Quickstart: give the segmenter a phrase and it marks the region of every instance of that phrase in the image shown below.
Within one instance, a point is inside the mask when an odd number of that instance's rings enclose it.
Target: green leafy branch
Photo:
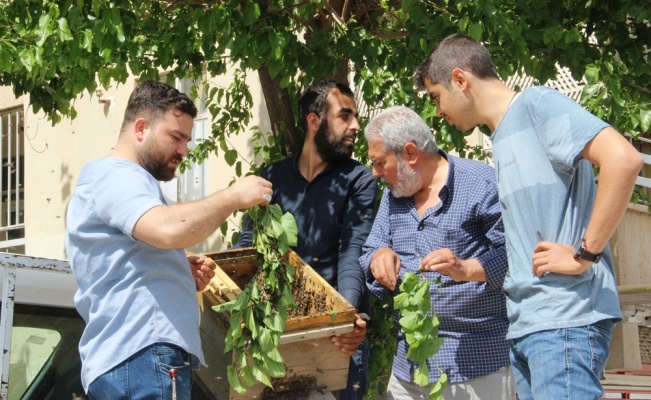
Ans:
[[[393,362],[397,345],[397,327],[394,321],[393,314],[394,309],[393,302],[393,297],[389,296],[382,300],[376,297],[371,297],[371,304],[373,312],[373,317],[367,329],[367,336],[369,344],[368,379],[368,388],[364,398],[366,400],[374,400],[385,395],[389,380],[391,376]]]
[[[430,295],[430,284],[440,284],[440,277],[433,282],[427,279],[420,279],[415,273],[406,273],[400,286],[401,293],[394,297],[394,307],[399,310],[400,318],[399,322],[406,341],[408,345],[407,358],[419,364],[418,368],[414,371],[414,382],[420,386],[429,386],[429,368],[427,364],[427,359],[436,354],[443,343],[443,339],[438,336],[439,321],[435,313],[430,317],[431,302]],[[447,376],[439,367],[440,375],[439,380],[432,386],[428,398],[432,400],[442,400],[442,392],[447,382]]]
[[[271,205],[264,207],[253,207],[247,213],[254,223],[253,242],[258,254],[258,272],[235,300],[213,307],[216,312],[230,312],[230,327],[225,338],[225,352],[233,351],[233,363],[227,367],[229,386],[241,394],[246,392],[246,387],[254,384],[258,381],[273,389],[270,378],[280,378],[286,376],[282,357],[278,349],[280,337],[284,331],[287,318],[287,309],[296,307],[292,293],[292,287],[295,271],[294,266],[286,262],[286,254],[297,242],[297,227],[293,216],[288,213],[283,214],[279,205]]]

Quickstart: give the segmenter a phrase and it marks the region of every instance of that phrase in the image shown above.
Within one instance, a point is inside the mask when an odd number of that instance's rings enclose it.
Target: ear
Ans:
[[[143,118],[138,118],[134,123],[134,133],[138,141],[140,141],[144,140],[144,137],[147,129],[149,128],[147,120]]]
[[[457,86],[459,89],[463,90],[467,88],[468,84],[468,76],[466,72],[462,69],[460,68],[454,68],[451,74],[451,82],[452,84]]]
[[[414,143],[412,142],[407,142],[403,147],[403,157],[407,163],[411,164],[415,163],[418,157],[418,149]]]
[[[319,126],[321,122],[321,119],[317,114],[313,113],[309,113],[307,117],[306,118],[308,131],[315,132],[319,129]]]

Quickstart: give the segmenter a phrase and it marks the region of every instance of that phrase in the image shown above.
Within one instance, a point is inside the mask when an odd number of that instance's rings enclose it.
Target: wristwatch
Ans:
[[[581,259],[596,263],[601,259],[602,253],[595,254],[588,251],[586,243],[585,238],[583,238],[575,244],[573,249],[574,253],[574,259]]]

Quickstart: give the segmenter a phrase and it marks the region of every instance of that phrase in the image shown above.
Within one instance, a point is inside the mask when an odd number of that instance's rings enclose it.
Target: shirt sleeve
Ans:
[[[388,289],[375,280],[370,270],[370,264],[372,256],[378,249],[386,247],[391,247],[392,240],[391,235],[389,215],[389,192],[386,188],[383,193],[378,212],[374,220],[371,231],[365,243],[362,248],[362,253],[359,262],[365,275],[366,284],[369,290],[372,294],[380,299],[386,298],[391,293]]]
[[[134,226],[142,216],[153,207],[164,205],[159,185],[150,175],[140,168],[129,165],[115,164],[109,172],[103,172],[96,177],[93,184],[92,197],[95,210],[100,219],[107,225],[120,230],[128,236],[132,238]]]
[[[577,161],[582,159],[581,153],[587,144],[591,140],[600,132],[609,125],[583,108],[573,100],[554,89],[545,87],[540,89],[540,95],[537,101],[531,103],[532,113],[536,119],[536,126],[541,127],[536,131],[540,141],[550,161],[555,164],[558,169],[564,166],[568,168],[574,167]]]
[[[354,182],[350,197],[347,202],[340,236],[339,247],[337,282],[338,291],[354,306],[359,310],[362,304],[363,295],[365,290],[364,275],[359,263],[359,258],[362,252],[362,247],[372,228],[375,211],[377,188],[377,183],[368,168],[360,166],[362,172]]]
[[[497,189],[496,182],[488,182],[487,187],[484,191],[485,195],[482,206],[478,208],[479,218],[485,238],[489,242],[488,245],[489,250],[477,257],[477,259],[483,267],[486,274],[488,285],[501,290],[508,267],[507,257],[505,243],[504,229],[501,214],[501,209]]]

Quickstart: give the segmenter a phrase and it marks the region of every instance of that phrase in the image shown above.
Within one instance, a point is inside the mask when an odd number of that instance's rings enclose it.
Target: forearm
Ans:
[[[585,235],[587,247],[590,252],[598,253],[604,248],[619,224],[629,202],[636,178],[643,164],[643,160],[638,151],[634,148],[616,131],[609,127],[600,132],[584,149],[581,154],[587,159],[599,167],[599,181],[593,211]]]
[[[466,272],[466,281],[483,282],[487,280],[486,274],[484,268],[480,262],[476,259],[469,259],[465,260],[460,260]]]
[[[359,264],[359,256],[362,252],[358,245],[356,248],[349,248],[339,259],[337,280],[338,284],[338,291],[358,310],[360,306],[362,297],[365,287],[365,280],[364,273]]]
[[[488,284],[498,288],[502,287],[508,268],[508,263],[505,244],[500,245],[500,246],[492,248],[485,253],[477,257],[477,261],[481,264],[484,272],[485,280]]]
[[[232,191],[227,188],[208,197],[197,201],[172,205],[155,207],[142,216],[134,228],[133,233],[134,237],[151,245],[162,249],[185,248],[198,243],[205,239],[211,234],[238,208],[240,203]]]
[[[599,253],[606,245],[618,226],[624,214],[629,203],[637,174],[620,174],[604,170],[600,174],[596,198],[592,214],[585,234],[586,244],[589,251],[595,253]]]

